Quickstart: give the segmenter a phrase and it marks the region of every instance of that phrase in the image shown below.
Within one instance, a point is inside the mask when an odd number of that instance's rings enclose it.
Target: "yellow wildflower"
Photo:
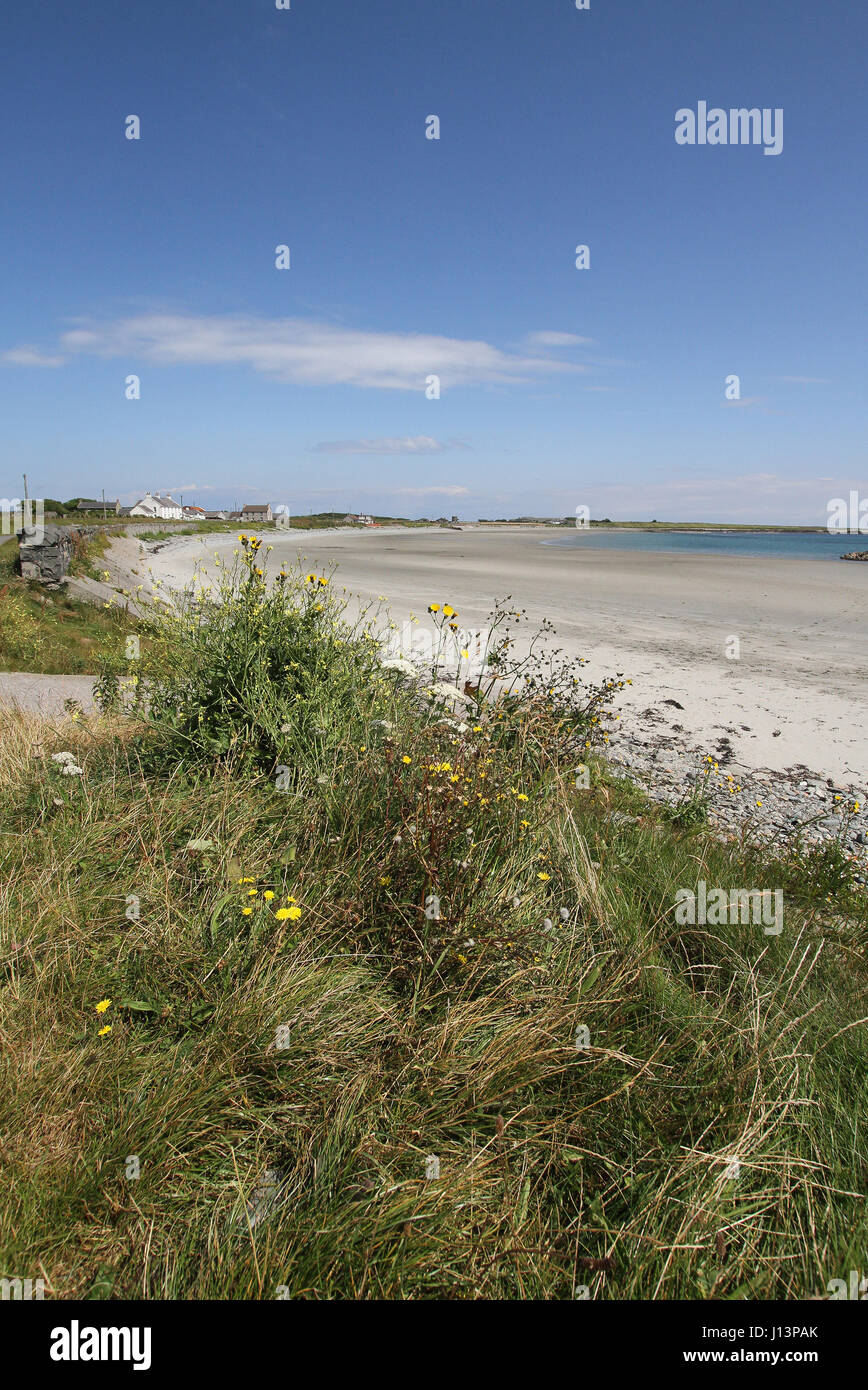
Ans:
[[[280,921],[287,920],[295,921],[301,917],[302,913],[300,908],[295,906],[278,909],[275,915],[276,919]]]

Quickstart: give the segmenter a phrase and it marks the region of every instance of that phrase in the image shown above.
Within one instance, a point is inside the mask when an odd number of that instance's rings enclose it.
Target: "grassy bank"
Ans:
[[[130,629],[129,619],[116,606],[108,610],[99,604],[74,600],[61,589],[50,592],[40,584],[22,579],[17,572],[18,544],[14,537],[0,545],[0,671],[42,672],[48,674],[98,673],[99,653],[108,644],[119,644]],[[100,577],[100,560],[109,545],[108,536],[96,536],[75,555],[70,572],[75,576]]]
[[[155,614],[138,664],[108,660],[101,680],[107,715],[48,726],[4,714],[0,750],[2,1037],[0,1255],[3,1273],[46,1278],[55,1297],[306,1298],[803,1298],[865,1263],[865,908],[843,865],[792,853],[773,863],[749,847],[675,824],[593,758],[617,682],[589,690],[575,670],[543,661],[518,698],[467,706],[382,668],[364,619],[348,631],[326,576],[289,576],[267,591],[258,550],[246,546],[241,571],[181,611]],[[701,880],[724,887],[784,890],[784,929],[678,925],[674,895]],[[118,678],[133,672],[142,696],[137,719],[111,711]],[[579,758],[591,767],[588,789],[576,787]]]

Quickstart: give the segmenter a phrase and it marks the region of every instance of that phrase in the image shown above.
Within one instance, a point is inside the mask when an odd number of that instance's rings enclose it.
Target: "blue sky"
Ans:
[[[0,54],[3,310],[0,320],[0,491],[17,496],[26,470],[32,495],[136,497],[152,486],[207,506],[265,499],[302,511],[339,508],[418,516],[565,515],[586,504],[597,517],[825,523],[827,499],[865,484],[865,10],[845,0],[815,5],[735,0],[724,6],[596,0],[583,12],[570,0],[297,0],[285,12],[271,0],[152,0],[147,5],[10,1],[3,12]],[[771,157],[757,145],[679,146],[674,139],[676,110],[709,106],[783,108],[783,152]],[[590,246],[590,270],[575,269],[576,245]],[[291,269],[275,269],[277,245],[290,246]],[[739,375],[741,399],[724,399],[728,375]],[[140,376],[141,399],[125,399],[128,375]],[[124,136],[128,115],[141,118],[141,139]],[[424,138],[430,114],[440,118],[440,141]],[[426,398],[425,379],[440,375],[440,399]]]

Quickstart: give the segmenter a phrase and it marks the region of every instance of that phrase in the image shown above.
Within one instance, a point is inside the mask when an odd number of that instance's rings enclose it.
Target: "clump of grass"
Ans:
[[[72,549],[68,573],[74,577],[84,577],[96,580],[101,579],[103,573],[99,563],[104,557],[110,546],[112,538],[106,530],[99,530],[90,535],[77,534],[73,536]]]
[[[449,720],[378,662],[370,636],[343,628],[324,576],[289,576],[269,591],[258,546],[247,545],[227,588],[154,616],[143,644],[135,715],[10,723],[0,733],[0,978],[4,997],[0,1121],[7,1181],[0,1190],[0,1262],[9,1273],[42,1275],[55,1297],[273,1298],[281,1288],[300,1298],[805,1298],[864,1260],[866,1170],[860,1123],[866,1088],[864,897],[829,903],[826,879],[803,874],[779,937],[748,925],[679,927],[673,913],[676,889],[704,880],[726,887],[782,887],[783,866],[756,848],[681,829],[600,764],[583,792],[571,776],[576,747],[566,705],[559,742],[557,708],[523,721],[517,705],[504,738],[496,704],[480,703],[475,723]],[[106,697],[129,669],[108,663]],[[69,753],[81,775],[65,775],[56,753]]]

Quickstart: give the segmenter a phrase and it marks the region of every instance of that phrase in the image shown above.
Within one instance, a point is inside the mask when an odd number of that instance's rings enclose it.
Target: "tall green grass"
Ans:
[[[600,738],[604,692],[529,690],[526,700],[477,704],[460,722],[379,663],[366,617],[351,630],[322,575],[266,585],[258,552],[245,548],[242,567],[215,590],[155,617],[137,660],[105,665],[103,700],[121,706],[120,679],[138,664],[134,710],[47,726],[5,714],[0,747],[2,1019],[0,1273],[46,1278],[53,1296],[180,1298],[806,1298],[865,1262],[865,897],[847,880],[830,901],[827,874],[798,853],[772,862],[752,847],[667,823],[644,797],[595,760],[589,789],[575,788],[575,757]],[[753,926],[677,926],[674,893],[703,879],[721,887],[784,888],[786,925],[776,938]],[[62,775],[55,751],[72,751],[83,774]]]

